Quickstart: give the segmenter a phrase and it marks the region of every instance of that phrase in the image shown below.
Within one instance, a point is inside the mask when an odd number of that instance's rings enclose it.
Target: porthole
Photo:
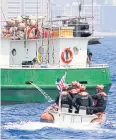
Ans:
[[[75,55],[77,55],[79,51],[79,49],[75,46],[74,48],[73,46],[73,51]]]
[[[16,54],[16,49],[13,49],[12,51],[12,55],[15,56]]]

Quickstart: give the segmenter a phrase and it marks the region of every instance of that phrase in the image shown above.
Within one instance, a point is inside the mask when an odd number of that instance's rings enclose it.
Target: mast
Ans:
[[[79,2],[79,18],[81,15],[82,4],[83,3]]]
[[[52,17],[51,17],[51,0],[48,0],[48,7],[47,7],[47,19],[49,24],[50,23],[51,24],[51,20],[53,20],[51,19]],[[50,28],[48,27],[48,47],[47,47],[47,51],[48,51],[47,58],[48,58],[48,64],[49,64],[49,47],[50,47]],[[49,25],[48,25],[49,26]]]
[[[81,26],[80,22],[81,16],[82,4],[82,0],[77,0],[77,1],[79,5],[78,9],[79,11],[79,16],[78,21],[76,21],[77,26],[78,24],[78,32],[77,33],[80,38],[81,34],[81,31],[80,26]]]
[[[38,43],[36,38],[36,57],[37,59],[38,51]],[[38,0],[37,1],[37,33],[38,31]]]
[[[50,3],[51,5],[51,0],[48,0],[47,5],[47,20],[50,21],[51,17],[50,19],[51,15],[51,10]]]
[[[94,11],[93,7],[94,5],[93,4],[94,0],[92,0],[92,37],[93,35],[94,29],[93,20],[94,16],[93,18],[93,9]]]

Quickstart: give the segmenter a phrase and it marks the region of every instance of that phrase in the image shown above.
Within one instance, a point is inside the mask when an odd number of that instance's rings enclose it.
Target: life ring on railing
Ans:
[[[61,58],[64,63],[70,63],[72,61],[73,55],[72,50],[71,52],[70,48],[65,48],[63,52],[61,54]],[[65,56],[66,56],[66,57],[65,58]]]
[[[32,26],[28,29],[27,34],[29,39],[37,39],[40,35],[40,31],[38,27],[38,29],[34,26]],[[31,33],[34,28],[38,30],[37,31],[36,35],[31,36],[30,33],[31,35]]]

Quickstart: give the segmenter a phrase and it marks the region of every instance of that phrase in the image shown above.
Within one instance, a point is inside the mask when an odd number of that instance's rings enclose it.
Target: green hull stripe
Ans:
[[[61,78],[64,74],[66,70],[64,69],[19,69],[1,69],[1,100],[6,101],[15,101],[34,102],[39,102],[46,101],[46,100],[43,96],[37,89],[30,85],[26,85],[25,82],[27,81],[31,81],[38,86],[46,91],[52,99],[55,99],[58,94],[58,91],[55,84],[57,78]],[[109,69],[108,67],[104,68],[96,68],[98,69],[93,68],[85,69],[86,68],[76,69],[69,69],[67,72],[67,76],[65,82],[69,84],[71,84],[72,81],[79,81],[83,82],[84,81],[86,82],[87,92],[89,92],[91,94],[95,94],[96,92],[96,86],[99,84],[103,84],[105,87],[105,92],[108,93],[111,85],[111,80],[110,76]]]

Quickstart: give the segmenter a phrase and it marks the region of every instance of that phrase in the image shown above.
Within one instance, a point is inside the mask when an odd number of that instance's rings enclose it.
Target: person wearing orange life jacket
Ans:
[[[77,113],[79,111],[79,107],[82,106],[86,107],[87,108],[93,105],[93,101],[91,96],[85,91],[86,87],[84,86],[80,86],[80,91],[74,98],[72,102],[72,105],[77,109]]]
[[[107,95],[104,91],[103,93],[104,86],[102,85],[97,85],[96,90],[97,90],[97,94],[93,95],[92,96],[93,99],[96,100],[96,104],[91,108],[93,111],[93,113],[104,112],[106,108],[107,99]]]

